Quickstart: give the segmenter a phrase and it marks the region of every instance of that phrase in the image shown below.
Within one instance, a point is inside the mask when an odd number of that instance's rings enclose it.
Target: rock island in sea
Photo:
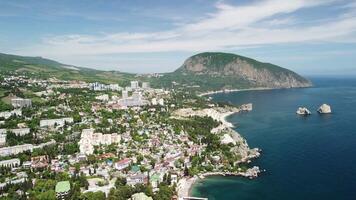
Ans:
[[[252,104],[245,104],[238,107],[233,107],[229,106],[221,107],[214,107],[195,110],[191,108],[185,108],[174,111],[172,118],[182,120],[188,120],[195,117],[206,118],[204,117],[209,117],[218,122],[216,126],[210,129],[210,136],[213,144],[204,145],[209,154],[204,155],[200,155],[200,159],[196,159],[199,163],[198,167],[195,167],[196,170],[187,171],[186,177],[181,179],[178,183],[178,197],[188,197],[192,186],[198,179],[202,179],[208,176],[216,175],[227,176],[227,175],[247,177],[251,179],[257,177],[261,171],[257,165],[250,168],[247,165],[251,160],[260,156],[260,150],[257,148],[250,148],[247,143],[247,142],[239,133],[232,129],[234,127],[231,123],[226,121],[226,117],[238,112],[248,111],[252,111]],[[192,163],[196,163],[193,160]]]

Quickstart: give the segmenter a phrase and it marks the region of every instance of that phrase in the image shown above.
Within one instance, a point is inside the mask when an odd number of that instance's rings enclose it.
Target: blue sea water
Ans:
[[[212,97],[216,101],[228,101],[234,104],[253,103],[253,112],[236,114],[227,119],[236,125],[236,130],[246,138],[251,147],[257,147],[262,149],[262,156],[252,163],[252,164],[268,170],[256,179],[252,180],[240,177],[209,177],[195,184],[192,190],[192,196],[207,197],[211,200],[235,199],[242,200],[264,200],[287,199],[291,200],[344,199],[356,199],[356,79],[346,78],[313,78],[314,87],[302,89],[287,89],[263,91],[248,91],[225,94],[217,94]],[[316,109],[323,103],[331,104],[333,113],[329,115],[318,115]],[[298,106],[306,106],[313,112],[311,116],[306,117],[295,115]]]

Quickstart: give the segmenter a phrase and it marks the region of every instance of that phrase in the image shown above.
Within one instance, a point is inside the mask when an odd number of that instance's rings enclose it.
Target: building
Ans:
[[[150,87],[150,83],[148,82],[142,82],[142,88],[145,89],[149,89]]]
[[[155,106],[156,104],[157,106],[157,99],[156,98],[152,98],[151,103],[151,104]]]
[[[13,109],[15,110],[9,111],[0,112],[0,118],[8,119],[9,118],[12,116],[22,116],[22,111],[19,109]]]
[[[121,140],[121,136],[116,133],[109,134],[95,133],[94,134],[94,129],[82,129],[81,139],[78,144],[79,144],[80,153],[87,155],[93,154],[94,150],[94,146],[101,145],[109,145],[113,143],[119,143]]]
[[[109,84],[108,87],[109,89],[115,91],[119,91],[123,89],[117,84]]]
[[[124,99],[128,98],[128,91],[127,90],[123,90],[122,93],[122,98]]]
[[[31,99],[16,98],[12,98],[14,99],[11,99],[11,103],[14,108],[30,107],[32,106],[32,102]]]
[[[127,107],[142,106],[149,104],[149,101],[145,100],[140,92],[137,91],[133,92],[131,97],[128,97],[127,93],[124,93],[124,90],[123,93],[123,98],[118,100],[117,104],[123,107]]]
[[[55,140],[52,139],[51,141],[44,143],[39,144],[35,146],[31,144],[25,144],[13,146],[0,148],[0,156],[7,156],[14,155],[28,151],[32,152],[35,149],[41,149],[45,147],[46,146],[52,145],[56,143]]]
[[[24,145],[20,145],[7,147],[0,148],[0,156],[5,156],[14,155],[27,151],[31,151],[31,153],[33,149],[33,145],[31,144],[22,144]]]
[[[161,106],[164,106],[164,100],[162,98],[158,100],[158,104]]]
[[[42,168],[46,168],[48,166],[49,162],[49,160],[48,156],[44,155],[42,156],[31,157],[31,168],[36,168],[34,169]]]
[[[17,136],[22,136],[26,135],[30,133],[30,128],[22,128],[18,129],[9,129],[9,132],[11,132],[15,134]]]
[[[131,81],[130,83],[132,84],[130,84],[132,89],[138,89],[139,87],[139,82],[137,81]]]
[[[96,100],[105,101],[109,101],[109,95],[108,94],[105,94],[95,97]]]
[[[124,159],[119,161],[115,163],[115,167],[117,170],[121,170],[126,168],[129,167],[129,166],[131,163],[132,162],[131,159],[127,158]]]
[[[20,165],[20,160],[16,158],[14,159],[0,161],[0,167],[11,167],[9,168],[19,167]]]
[[[143,184],[147,183],[148,177],[144,174],[133,174],[135,175],[128,176],[127,179],[127,184],[130,185]]]
[[[70,191],[70,182],[68,181],[61,181],[56,184],[55,190],[57,199],[61,199],[62,200],[66,199],[66,198],[68,195]]]
[[[0,146],[2,146],[6,144],[6,134],[1,134],[0,132]]]
[[[73,118],[61,118],[59,119],[51,119],[41,120],[40,123],[40,127],[52,127],[57,126],[61,127],[65,125],[65,123],[72,123],[74,122]]]

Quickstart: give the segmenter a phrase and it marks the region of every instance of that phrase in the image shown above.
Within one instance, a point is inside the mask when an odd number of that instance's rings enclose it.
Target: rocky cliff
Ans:
[[[201,53],[188,58],[180,68],[173,73],[188,76],[195,75],[198,79],[203,77],[214,80],[219,80],[219,84],[222,88],[220,89],[230,89],[241,88],[241,84],[245,87],[257,87],[280,88],[309,87],[313,84],[310,81],[294,72],[284,68],[268,63],[263,63],[253,59],[233,54],[225,53],[215,53]]]

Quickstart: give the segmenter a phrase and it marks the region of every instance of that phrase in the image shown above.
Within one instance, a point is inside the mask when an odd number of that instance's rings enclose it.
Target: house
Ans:
[[[146,175],[144,174],[133,174],[135,175],[128,176],[127,179],[127,184],[130,185],[143,184],[147,183],[148,179]]]
[[[68,195],[70,191],[70,182],[68,181],[61,181],[56,184],[55,189],[57,199],[61,199],[62,200],[66,199],[66,198]]]
[[[41,156],[33,157],[31,159],[31,168],[36,168],[34,169],[42,168],[46,168],[48,165],[49,161],[48,156],[43,155],[45,156]]]
[[[127,158],[124,159],[119,161],[115,163],[115,167],[117,170],[121,170],[126,168],[129,167],[129,166],[131,163],[132,162],[131,159]]]

